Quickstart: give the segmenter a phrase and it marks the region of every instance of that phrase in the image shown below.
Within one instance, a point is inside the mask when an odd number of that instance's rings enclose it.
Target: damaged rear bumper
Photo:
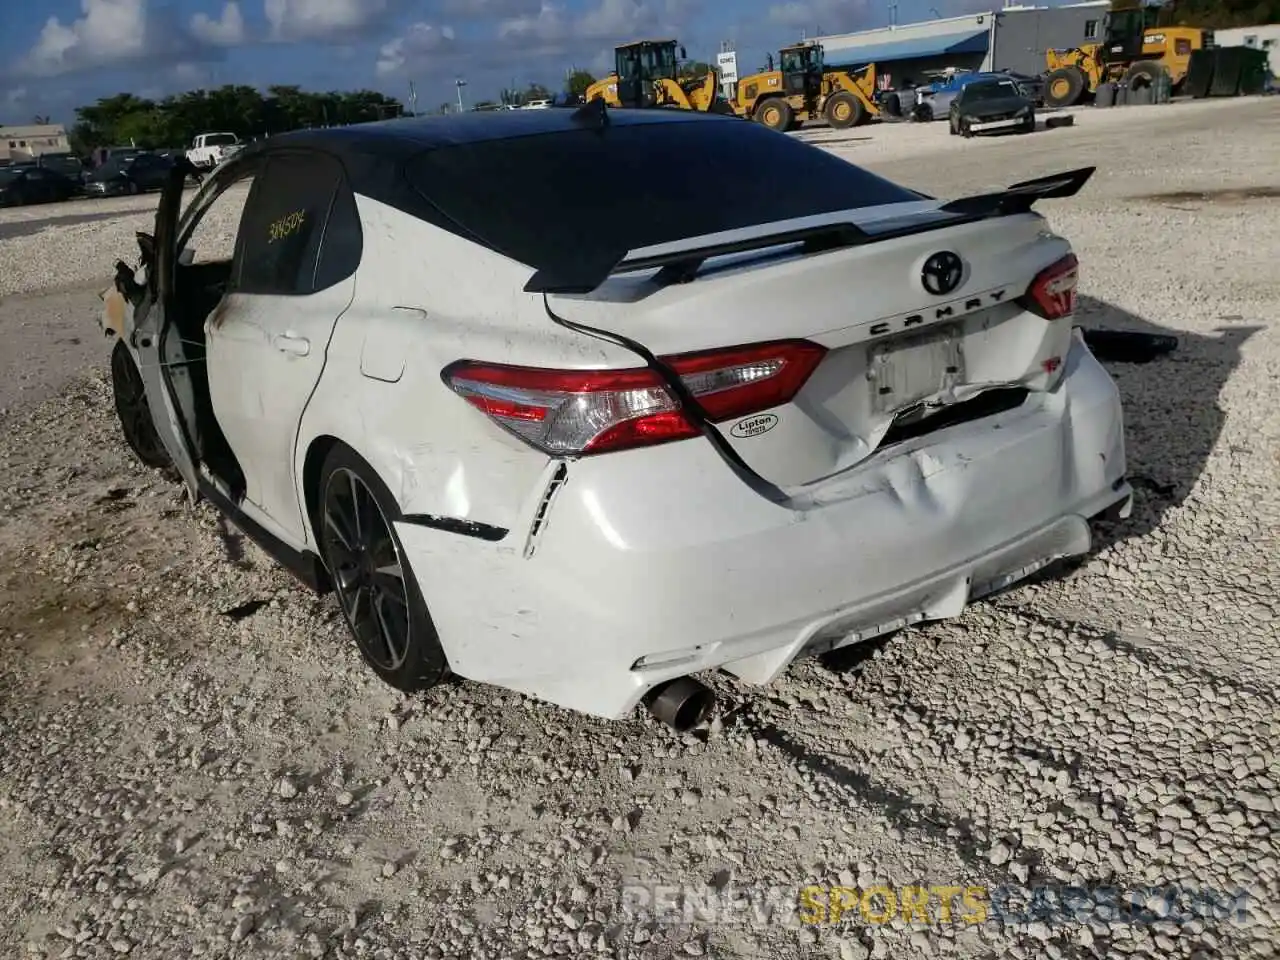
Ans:
[[[464,677],[509,688],[608,719],[627,715],[653,685],[675,677],[721,666],[749,683],[768,683],[801,654],[856,642],[912,623],[958,615],[969,601],[1021,579],[1054,560],[1090,550],[1090,519],[1108,510],[1127,514],[1132,496],[1125,473],[1121,409],[1115,385],[1082,343],[1074,341],[1059,388],[1002,414],[952,427],[893,448],[811,490],[803,507],[775,505],[755,494],[727,468],[707,442],[689,441],[549,467],[546,486],[529,499],[521,522],[498,544],[406,524],[397,527],[453,669]]]

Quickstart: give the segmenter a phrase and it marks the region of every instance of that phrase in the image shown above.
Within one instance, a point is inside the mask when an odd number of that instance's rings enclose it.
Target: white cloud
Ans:
[[[399,36],[383,45],[380,49],[375,69],[381,77],[420,71],[428,71],[436,62],[455,51],[455,34],[451,27],[433,25],[420,22],[411,25]]]
[[[575,41],[603,41],[620,42],[625,38],[666,28],[666,6],[660,6],[641,0],[600,0],[599,6],[580,12],[548,0],[544,0],[538,13],[509,18],[498,24],[498,39],[525,44],[530,41],[550,47],[562,46]]]
[[[80,0],[81,16],[65,23],[56,16],[47,18],[29,52],[17,61],[11,72],[20,76],[50,77],[90,72],[103,68],[145,65],[148,71],[161,70],[179,62],[194,62],[219,56],[217,49],[208,42],[210,38],[196,34],[195,29],[216,25],[226,39],[238,21],[243,32],[238,9],[233,13],[225,8],[221,20],[193,18],[191,25],[181,21],[171,5],[150,6],[151,0]]]
[[[192,34],[202,41],[214,46],[237,46],[244,42],[246,34],[243,16],[238,2],[231,0],[225,4],[220,18],[215,19],[202,12],[196,13],[191,19],[190,26]]]
[[[379,24],[391,13],[396,5],[395,0],[264,0],[264,14],[270,26],[272,39],[285,41],[347,39],[354,33],[359,33]]]
[[[811,35],[816,31],[829,34],[871,27],[873,18],[869,0],[792,0],[769,7],[768,15],[770,21],[792,29],[808,31]]]
[[[37,76],[53,76],[81,69],[134,60],[146,53],[149,29],[145,0],[81,0],[83,16],[65,25],[56,17],[50,17],[45,23],[33,48],[18,64],[17,72]]]
[[[186,62],[182,62],[175,65],[172,70],[172,77],[180,83],[191,86],[202,86],[208,84],[210,73],[204,65]]]
[[[475,21],[500,20],[536,14],[541,5],[540,0],[440,0],[437,6],[440,15],[452,21]]]

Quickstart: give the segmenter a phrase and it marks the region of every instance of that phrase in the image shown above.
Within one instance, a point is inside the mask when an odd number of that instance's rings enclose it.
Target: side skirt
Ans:
[[[318,556],[313,552],[296,550],[262,527],[250,518],[215,485],[202,475],[199,480],[200,495],[207,499],[232,523],[307,587],[323,596],[332,590],[332,584],[327,571]]]

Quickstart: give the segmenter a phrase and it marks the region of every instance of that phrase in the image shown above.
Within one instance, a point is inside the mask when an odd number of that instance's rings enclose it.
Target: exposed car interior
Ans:
[[[233,271],[234,250],[217,259],[194,263],[195,249],[190,245],[193,232],[212,205],[198,211],[185,229],[176,266],[172,303],[165,306],[174,320],[170,340],[165,346],[166,356],[180,355],[181,368],[171,368],[171,377],[179,396],[186,427],[198,459],[225,485],[234,502],[242,502],[246,490],[244,474],[219,424],[213,407],[206,360],[206,323],[222,301]],[[185,391],[179,387],[185,382]]]

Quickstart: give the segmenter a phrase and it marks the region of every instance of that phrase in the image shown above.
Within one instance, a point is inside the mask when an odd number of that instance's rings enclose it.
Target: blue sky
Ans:
[[[735,41],[743,70],[759,67],[766,51],[819,31],[827,33],[886,25],[891,15],[887,0],[404,0],[0,0],[0,123],[29,122],[35,115],[52,115],[56,121],[73,122],[75,107],[124,90],[153,97],[203,86],[293,84],[309,89],[372,88],[406,100],[410,79],[416,83],[419,108],[431,108],[455,97],[454,77],[464,76],[468,101],[494,96],[501,87],[537,81],[558,89],[568,68],[576,65],[600,74],[608,67],[614,43],[646,35],[678,36],[692,57],[711,60],[723,40]],[[981,0],[898,0],[897,19],[902,23],[991,8]]]

